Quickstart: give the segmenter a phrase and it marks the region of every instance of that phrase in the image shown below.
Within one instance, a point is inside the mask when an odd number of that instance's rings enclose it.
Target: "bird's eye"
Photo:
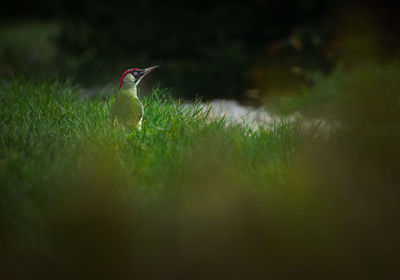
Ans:
[[[135,77],[137,74],[136,70],[134,73]]]

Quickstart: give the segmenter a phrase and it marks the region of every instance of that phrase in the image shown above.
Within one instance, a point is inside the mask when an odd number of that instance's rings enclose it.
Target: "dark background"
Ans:
[[[393,1],[332,1],[300,0],[202,1],[124,1],[118,0],[107,2],[90,0],[82,1],[34,1],[21,0],[8,2],[9,7],[1,10],[0,49],[0,75],[4,77],[21,74],[43,80],[50,76],[73,77],[74,81],[86,88],[116,87],[120,76],[126,68],[160,65],[159,71],[146,78],[143,87],[161,86],[171,88],[176,96],[191,98],[198,96],[205,98],[234,98],[244,102],[253,102],[261,97],[299,93],[302,86],[311,84],[319,77],[329,74],[337,65],[350,65],[361,60],[387,61],[397,55],[399,44],[399,24],[396,6]],[[47,39],[49,44],[43,45]]]

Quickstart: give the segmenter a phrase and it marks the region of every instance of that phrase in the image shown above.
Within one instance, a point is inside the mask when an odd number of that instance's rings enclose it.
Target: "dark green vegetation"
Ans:
[[[339,66],[332,74],[325,78],[320,78],[312,88],[304,88],[300,96],[288,96],[275,99],[266,100],[266,104],[269,109],[282,114],[288,114],[299,110],[311,117],[319,117],[338,120],[362,127],[375,126],[373,127],[392,126],[397,129],[400,122],[400,107],[399,100],[400,78],[400,59],[396,58],[391,63],[381,64],[369,62],[357,64],[356,66],[344,68]]]
[[[26,21],[8,23],[0,25],[0,77],[7,77],[14,72],[23,73],[30,77],[34,77],[37,79],[45,79],[50,73],[55,75],[57,66],[57,47],[54,43],[54,39],[60,31],[59,25],[55,22],[39,21],[26,20]]]
[[[260,60],[269,60],[268,45],[281,40],[284,50],[297,58],[289,58],[291,64],[295,60],[305,58],[304,52],[300,58],[286,41],[294,26],[300,27],[304,37],[320,36],[319,30],[305,27],[320,21],[327,7],[316,1],[291,0],[290,5],[277,1],[235,1],[227,0],[195,3],[184,1],[165,1],[149,0],[144,3],[133,1],[114,1],[112,7],[98,5],[91,0],[80,3],[67,3],[68,12],[74,16],[63,21],[60,35],[58,39],[64,67],[76,74],[78,79],[85,81],[98,81],[100,74],[104,78],[132,66],[145,67],[153,65],[162,65],[158,72],[167,87],[171,87],[188,97],[193,97],[197,94],[204,96],[231,96],[240,97],[251,82],[251,69],[258,66]],[[323,55],[318,53],[318,48],[309,43],[306,52],[314,52],[318,66],[327,62]]]
[[[9,3],[9,7],[0,11],[0,76],[8,77],[10,72],[23,73],[37,79],[56,73],[64,77],[73,77],[85,87],[115,85],[124,70],[133,67],[145,68],[156,64],[162,67],[143,83],[150,85],[161,82],[161,87],[172,88],[174,96],[193,99],[197,96],[209,98],[224,97],[256,102],[250,94],[253,89],[261,96],[272,96],[298,93],[301,86],[308,85],[314,81],[313,77],[327,74],[344,60],[390,59],[399,52],[400,42],[398,34],[399,26],[396,3],[388,0],[375,1],[345,0],[330,1],[308,0],[256,0],[238,1],[230,0],[191,2],[193,1],[167,0],[128,1],[116,0],[105,3],[93,0],[80,1],[70,0],[36,1],[21,0]]]
[[[385,67],[371,66],[337,74],[308,89],[303,99],[278,103],[287,111],[307,107],[309,112],[322,107],[335,113],[342,127],[330,132],[282,122],[256,131],[227,123],[224,119],[207,120],[208,113],[197,105],[183,106],[160,90],[154,90],[153,95],[144,99],[145,117],[142,131],[127,131],[111,127],[109,116],[111,100],[98,99],[84,102],[78,98],[78,89],[67,83],[55,81],[38,84],[20,79],[0,83],[0,278],[55,279],[108,279],[289,279],[304,277],[308,279],[390,279],[397,268],[396,256],[399,248],[399,155],[399,125],[398,67],[396,63]]]

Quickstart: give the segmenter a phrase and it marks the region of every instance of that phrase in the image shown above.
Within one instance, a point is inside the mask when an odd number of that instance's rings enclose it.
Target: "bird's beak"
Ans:
[[[157,66],[153,66],[148,68],[143,69],[142,76],[143,77],[150,73],[151,72],[155,69],[159,67],[158,64]]]

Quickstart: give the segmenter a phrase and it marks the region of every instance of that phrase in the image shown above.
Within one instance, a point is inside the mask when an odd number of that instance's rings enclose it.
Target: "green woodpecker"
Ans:
[[[137,86],[142,78],[155,69],[159,67],[157,66],[147,68],[143,69],[129,69],[125,71],[122,75],[121,80],[119,86],[119,91],[115,100],[111,108],[111,113],[114,124],[118,124],[123,126],[127,128],[130,127],[136,127],[141,130],[142,119],[143,117],[143,106],[139,99],[137,95]]]

